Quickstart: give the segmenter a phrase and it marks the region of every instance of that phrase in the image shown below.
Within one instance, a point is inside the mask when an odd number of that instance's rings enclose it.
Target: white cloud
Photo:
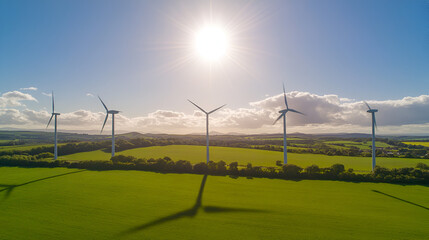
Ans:
[[[27,124],[29,123],[27,117],[26,119],[19,110],[13,109],[0,109],[0,125],[22,125]]]
[[[52,96],[52,93],[48,93],[42,92],[42,95],[50,97]]]
[[[87,93],[86,96],[91,97],[95,97],[93,94],[89,93]]]
[[[29,94],[23,93],[19,91],[12,91],[4,93],[0,97],[0,107],[2,108],[9,107],[26,106],[21,102],[24,101],[32,101],[39,102],[34,97]]]
[[[327,132],[370,132],[371,119],[363,102],[345,98],[341,98],[337,95],[319,95],[306,92],[291,92],[287,94],[289,107],[304,112],[305,116],[289,112],[287,118],[288,132],[322,133]],[[275,95],[258,101],[249,103],[249,107],[236,109],[224,108],[210,116],[210,131],[226,132],[255,133],[266,133],[281,132],[282,123],[272,124],[279,115],[278,111],[284,108],[283,94]],[[389,134],[429,133],[429,94],[415,97],[405,97],[401,99],[378,101],[367,101],[372,107],[380,110],[376,115],[379,128],[378,133]],[[196,110],[190,113],[167,110],[157,110],[144,116],[130,118],[122,114],[115,115],[116,129],[124,131],[156,132],[175,133],[205,132],[205,115]],[[3,109],[0,113],[0,126],[16,126],[32,128],[44,127],[51,115],[45,110],[39,111],[29,110]],[[61,114],[58,119],[60,129],[73,130],[100,130],[105,117],[105,112],[93,112],[86,110],[77,110],[77,111]],[[3,94],[0,98],[17,99],[13,104],[8,103],[7,106],[19,106],[21,100],[36,100],[30,96],[16,91]],[[109,120],[105,127],[111,125]]]
[[[38,88],[34,87],[28,87],[26,88],[20,88],[20,90],[27,91],[37,91]]]

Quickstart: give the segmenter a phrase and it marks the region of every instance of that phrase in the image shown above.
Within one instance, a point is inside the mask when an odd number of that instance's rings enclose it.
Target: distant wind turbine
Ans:
[[[47,129],[52,119],[55,115],[54,128],[54,160],[57,160],[58,155],[57,146],[57,116],[61,114],[59,113],[55,113],[54,95],[53,90],[52,93],[52,113],[48,123],[46,127]]]
[[[206,151],[207,158],[206,160],[208,164],[209,160],[209,115],[214,112],[220,109],[226,105],[226,104],[223,105],[209,112],[207,112],[203,109],[188,99],[188,101],[199,109],[206,114]]]
[[[106,111],[106,116],[101,130],[100,133],[101,134],[108,119],[109,114],[113,115],[112,116],[112,147],[111,156],[113,157],[115,154],[115,139],[114,128],[114,124],[115,114],[117,114],[121,111],[113,110],[109,110],[100,97],[98,96],[99,99],[104,107]]]
[[[279,120],[282,118],[283,118],[283,140],[284,146],[283,150],[284,156],[284,164],[287,164],[287,147],[286,128],[286,115],[288,111],[292,112],[304,115],[304,114],[296,110],[289,108],[288,105],[285,90],[284,84],[283,83],[284,100],[286,108],[278,112],[282,114],[277,118],[273,124],[273,125]]]
[[[377,109],[373,109],[367,104],[369,103],[364,102],[368,108],[367,112],[372,114],[372,168],[373,172],[376,165],[376,155],[375,138],[375,129],[377,126],[376,122],[375,113],[379,111]]]

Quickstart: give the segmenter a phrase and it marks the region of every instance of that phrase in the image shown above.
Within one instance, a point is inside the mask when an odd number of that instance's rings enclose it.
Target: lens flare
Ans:
[[[196,34],[195,39],[195,48],[198,55],[204,59],[211,62],[214,61],[218,61],[228,53],[229,44],[228,37],[225,31],[221,28],[217,26],[207,26],[201,30]]]

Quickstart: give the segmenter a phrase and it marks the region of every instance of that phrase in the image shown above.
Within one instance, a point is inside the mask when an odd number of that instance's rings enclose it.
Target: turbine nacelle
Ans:
[[[52,90],[52,111],[51,116],[46,127],[47,128],[49,127],[50,123],[55,115],[56,116],[60,115],[60,113],[55,113],[55,107],[54,94]]]
[[[105,104],[100,97],[99,95],[98,97],[99,99],[106,111],[106,116],[101,130],[100,132],[101,134],[103,130],[106,123],[108,119],[109,114],[110,114],[114,115],[119,113],[121,111],[113,110],[109,110]],[[112,121],[112,129],[114,128],[114,124]],[[113,119],[112,120],[113,122]],[[112,138],[113,140],[113,137]]]
[[[273,125],[279,120],[283,117],[286,117],[286,113],[291,112],[297,113],[302,115],[306,115],[296,110],[289,108],[288,106],[286,94],[284,84],[283,85],[284,100],[286,108],[287,109],[280,110],[278,113],[282,114],[274,121]]]
[[[366,111],[369,113],[373,113],[378,112],[378,109],[370,109]]]

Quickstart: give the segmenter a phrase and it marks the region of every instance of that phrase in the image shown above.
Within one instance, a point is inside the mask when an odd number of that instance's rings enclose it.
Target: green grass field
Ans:
[[[324,143],[330,146],[335,148],[340,147],[341,149],[341,146],[337,146],[333,144],[343,144],[346,146],[344,147],[349,147],[353,146],[358,148],[362,150],[370,150],[373,142],[369,141],[365,143],[361,142],[347,141],[339,140],[337,141],[325,141]],[[376,141],[376,147],[380,148],[380,147],[382,148],[393,147],[388,144],[384,142],[382,142]]]
[[[0,167],[0,220],[1,224],[0,239],[196,239],[398,239],[427,239],[429,232],[429,188],[425,186],[407,186],[379,183],[353,183],[315,180],[293,181],[266,179],[251,179],[208,176],[204,185],[202,175],[180,174],[163,174],[139,171],[87,171],[59,168],[52,169]]]
[[[30,150],[34,148],[41,147],[52,147],[55,145],[53,144],[28,144],[30,145],[25,145],[7,146],[0,146],[0,152],[3,151],[18,150],[23,151]],[[59,146],[64,145],[66,144],[62,143],[61,143],[57,145]]]
[[[427,147],[429,147],[429,142],[403,142],[404,144],[413,145],[419,145]]]
[[[222,160],[228,163],[236,161],[241,165],[245,165],[250,162],[255,166],[275,166],[276,161],[283,159],[283,152],[240,148],[218,147],[210,147],[210,154],[211,160],[216,161]],[[187,160],[193,163],[205,162],[205,154],[206,148],[203,146],[177,145],[171,145],[167,146],[158,146],[142,148],[137,148],[116,153],[121,155],[134,156],[140,158],[158,158],[167,156],[175,160]],[[327,167],[336,163],[340,163],[344,164],[346,168],[353,168],[354,170],[365,171],[371,170],[371,157],[365,157],[330,156],[317,154],[306,154],[288,153],[289,164],[290,163],[305,167],[316,164],[322,167]],[[429,164],[429,160],[423,159],[388,158],[377,158],[377,165],[390,168],[411,167],[415,167],[417,163],[421,162]],[[88,160],[106,160],[110,159],[110,153],[99,151],[86,152],[62,156],[58,159],[71,161]]]

